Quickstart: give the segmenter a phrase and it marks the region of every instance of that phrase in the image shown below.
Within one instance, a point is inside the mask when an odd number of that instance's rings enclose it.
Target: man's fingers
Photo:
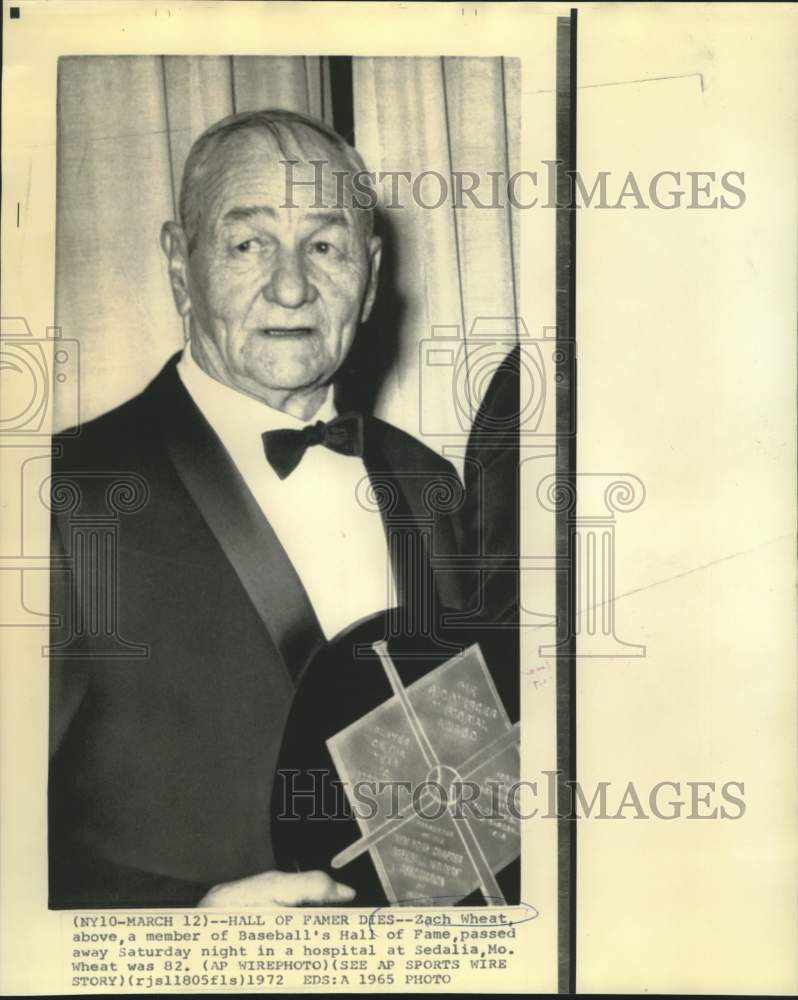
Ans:
[[[353,900],[356,892],[350,887],[335,881],[323,871],[312,871],[304,873],[282,875],[275,897],[281,905],[289,906],[337,903]]]
[[[215,886],[199,903],[199,907],[257,907],[339,904],[353,900],[356,892],[350,887],[335,881],[321,870],[302,873],[266,872],[230,883]]]

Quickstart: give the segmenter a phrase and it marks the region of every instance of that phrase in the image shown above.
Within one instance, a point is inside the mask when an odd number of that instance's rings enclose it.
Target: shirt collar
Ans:
[[[240,434],[242,429],[251,430],[259,435],[268,430],[287,428],[299,429],[319,420],[328,421],[337,416],[331,385],[322,404],[311,420],[301,420],[290,414],[272,407],[258,399],[218,381],[201,369],[195,360],[187,342],[177,366],[182,381],[197,405],[214,428],[224,436],[228,433]]]

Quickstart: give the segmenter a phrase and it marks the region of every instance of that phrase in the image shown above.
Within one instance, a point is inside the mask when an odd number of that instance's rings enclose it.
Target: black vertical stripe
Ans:
[[[569,18],[557,18],[556,140],[557,176],[556,245],[556,324],[560,360],[557,365],[558,384],[556,391],[557,450],[556,465],[557,493],[574,499],[557,511],[556,531],[558,650],[556,670],[557,709],[558,829],[558,992],[574,994],[576,990],[576,940],[577,828],[571,805],[571,789],[576,779],[576,671],[575,602],[576,594],[574,532],[576,512],[576,340],[575,317],[576,291],[576,209],[571,194],[571,178],[576,169],[577,11],[572,9]]]
[[[352,58],[348,56],[329,56],[331,87],[333,128],[352,145],[355,145]]]

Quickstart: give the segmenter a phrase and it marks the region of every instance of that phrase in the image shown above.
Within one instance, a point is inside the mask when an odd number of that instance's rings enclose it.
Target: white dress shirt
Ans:
[[[364,509],[355,497],[358,485],[368,475],[361,457],[340,455],[321,445],[309,446],[297,468],[282,481],[266,459],[261,434],[270,430],[284,428],[299,429],[318,420],[330,420],[337,415],[330,390],[323,405],[309,422],[300,420],[213,379],[198,366],[187,345],[177,367],[183,384],[225,447],[291,561],[309,597],[325,636],[329,639],[357,620],[395,605],[395,589],[382,521],[379,513]]]

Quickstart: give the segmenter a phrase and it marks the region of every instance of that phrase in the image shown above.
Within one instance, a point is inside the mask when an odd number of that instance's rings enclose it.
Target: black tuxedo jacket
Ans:
[[[51,647],[50,907],[192,905],[213,885],[274,867],[269,820],[274,768],[297,679],[324,641],[318,622],[290,561],[220,442],[182,385],[174,357],[138,397],[83,427],[77,436],[56,436],[51,497],[53,524],[52,612],[57,616]],[[457,551],[456,520],[440,497],[456,497],[459,482],[453,467],[413,438],[375,418],[366,418],[364,461],[388,532],[414,539],[416,553],[450,555]],[[454,574],[431,573],[424,565],[441,605],[462,607],[461,589]],[[419,570],[393,561],[403,601]],[[407,554],[406,543],[390,546]]]

